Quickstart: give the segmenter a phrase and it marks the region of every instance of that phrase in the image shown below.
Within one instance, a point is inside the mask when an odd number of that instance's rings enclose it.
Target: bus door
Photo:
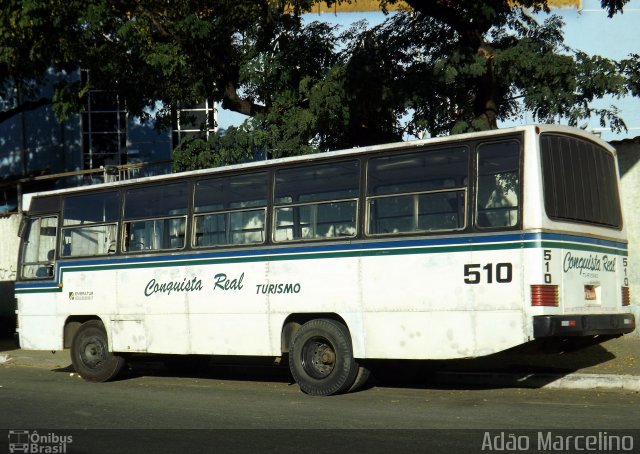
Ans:
[[[26,222],[23,232],[23,249],[21,252],[21,278],[25,280],[31,280],[35,279],[50,280],[54,279],[55,275],[56,249],[57,225],[58,223],[57,216],[44,216],[40,217],[29,218]]]

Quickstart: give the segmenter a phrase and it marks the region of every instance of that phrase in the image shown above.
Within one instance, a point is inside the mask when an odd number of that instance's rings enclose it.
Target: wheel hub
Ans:
[[[335,363],[335,359],[336,359],[335,353],[330,347],[326,346],[325,346],[319,354],[321,363],[325,365],[330,365]]]
[[[81,353],[81,357],[82,361],[87,367],[91,368],[95,368],[104,362],[105,358],[106,358],[104,346],[96,339],[89,339],[84,346]]]
[[[336,363],[336,352],[332,345],[324,338],[315,338],[308,341],[304,346],[302,350],[302,366],[309,375],[317,379],[323,379],[330,375],[334,370]]]

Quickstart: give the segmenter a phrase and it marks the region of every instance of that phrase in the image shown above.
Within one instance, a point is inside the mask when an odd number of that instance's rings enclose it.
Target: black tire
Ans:
[[[125,359],[109,351],[106,331],[102,322],[98,320],[90,320],[81,325],[73,338],[71,346],[71,358],[74,368],[79,375],[86,380],[92,382],[103,382],[108,381],[116,377],[121,371],[125,363]]]
[[[369,379],[371,374],[369,369],[363,366],[359,366],[358,371],[353,383],[347,391],[348,393],[356,391],[366,384]]]
[[[294,336],[290,346],[289,357],[289,366],[294,379],[302,391],[308,394],[316,396],[326,396],[342,393],[349,389],[354,383],[359,370],[359,366],[354,359],[351,340],[348,330],[344,324],[330,319],[314,319],[301,326]]]

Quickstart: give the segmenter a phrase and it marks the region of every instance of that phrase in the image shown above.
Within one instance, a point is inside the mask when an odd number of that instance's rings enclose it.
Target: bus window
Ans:
[[[458,230],[465,229],[465,212],[468,176],[468,149],[463,147],[430,151],[422,150],[410,153],[373,158],[369,161],[367,177],[367,201],[369,220],[367,233],[371,235]]]
[[[22,278],[27,279],[44,279],[53,277],[53,270],[55,257],[55,253],[57,222],[57,216],[35,218],[29,220],[26,229],[26,235],[23,239],[22,268]]]
[[[198,181],[195,186],[194,205],[195,217],[194,240],[194,247],[237,245],[263,243],[265,239],[265,229],[267,185],[267,172],[261,172],[256,174],[240,175],[214,178]]]
[[[322,239],[352,237],[356,235],[357,227],[357,198],[359,194],[359,161],[350,161],[280,170],[276,172],[274,221],[275,225],[274,241],[289,241],[307,239]]]
[[[124,225],[124,239],[123,250],[128,251],[139,251],[181,249],[185,247],[186,218],[188,202],[189,188],[188,183],[175,183],[169,184],[132,189],[125,192]]]
[[[64,201],[61,257],[94,256],[116,253],[116,245],[119,199],[117,191],[67,197]]]
[[[478,149],[478,164],[476,216],[476,226],[480,228],[512,228],[518,225],[519,219],[519,195],[520,191],[519,174],[519,144],[513,141],[482,144]]]
[[[605,149],[587,140],[552,134],[542,134],[541,139],[541,147],[545,209],[549,218],[620,228],[622,224],[622,216],[619,201],[615,157]]]

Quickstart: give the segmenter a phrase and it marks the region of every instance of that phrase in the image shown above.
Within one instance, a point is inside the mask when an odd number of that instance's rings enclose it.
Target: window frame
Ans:
[[[120,232],[119,236],[120,244],[120,251],[124,254],[144,254],[167,251],[185,251],[189,246],[188,237],[190,233],[190,221],[193,217],[193,190],[194,182],[193,178],[187,178],[161,182],[154,182],[153,184],[135,185],[123,188],[121,196],[120,215]],[[127,199],[127,192],[139,189],[160,188],[169,184],[178,185],[183,184],[186,189],[186,193],[184,209],[184,213],[180,214],[159,216],[137,216],[126,217]],[[171,220],[174,219],[184,219],[184,240],[181,248],[161,248],[134,250],[130,249],[128,237],[130,232],[130,224],[138,222],[161,221]]]
[[[215,211],[197,212],[194,211],[192,216],[191,241],[191,245],[192,249],[221,248],[238,247],[257,246],[266,244],[268,236],[267,235],[267,227],[268,223],[267,218],[268,208],[268,204],[264,206],[252,207],[237,209]],[[264,214],[264,223],[261,230],[262,234],[262,239],[260,242],[244,243],[209,244],[205,245],[197,245],[198,232],[196,231],[198,218],[202,218],[207,216],[220,215],[230,216],[230,214],[248,212],[260,212],[261,210]],[[230,229],[225,229],[225,235],[229,234],[233,231]]]
[[[119,237],[118,233],[119,225],[118,221],[106,223],[79,224],[61,227],[59,254],[58,253],[60,259],[72,259],[84,257],[103,257],[109,255],[115,255],[118,251],[118,241]],[[107,247],[106,252],[99,254],[65,255],[64,253],[66,244],[65,241],[65,232],[69,231],[88,230],[100,227],[107,227],[109,226],[115,226],[115,234],[114,238]],[[113,250],[111,247],[113,244]]]
[[[193,187],[190,205],[190,215],[191,222],[189,247],[196,250],[259,246],[268,244],[269,235],[269,219],[271,202],[272,184],[272,169],[268,168],[252,169],[246,173],[238,172],[214,174],[203,177],[194,178],[192,182]],[[225,179],[242,178],[248,176],[256,176],[264,174],[265,188],[263,195],[264,205],[260,205],[234,208],[223,208],[219,210],[196,211],[196,196],[198,187],[198,183],[218,179]],[[255,211],[259,211],[264,210],[264,223],[262,231],[262,241],[258,242],[241,244],[235,243],[224,244],[198,245],[196,243],[198,235],[196,231],[197,219],[199,217],[222,214],[229,215],[236,213]]]
[[[289,203],[280,205],[272,204],[272,230],[271,237],[274,244],[301,242],[327,241],[338,240],[352,239],[357,237],[359,233],[359,196],[347,199],[334,199],[318,201],[298,203]],[[283,227],[279,228],[276,224],[277,220],[277,209],[293,209],[305,206],[313,206],[317,207],[321,205],[326,205],[340,203],[347,203],[349,202],[355,202],[354,217],[354,223],[355,231],[353,235],[334,236],[330,237],[297,238],[280,240],[276,239],[276,235],[279,230],[289,228],[294,229],[295,225],[288,227]],[[303,228],[302,223],[298,227]],[[316,222],[316,226],[319,224]]]
[[[365,217],[366,226],[365,231],[367,237],[377,237],[395,235],[407,235],[426,234],[448,232],[461,232],[467,229],[468,225],[468,187],[454,187],[456,188],[439,189],[435,190],[393,194],[386,194],[375,196],[366,196],[366,213]],[[370,229],[372,217],[371,216],[371,202],[380,199],[398,197],[418,197],[424,195],[438,194],[439,193],[451,193],[455,194],[460,193],[464,193],[463,214],[463,227],[452,229],[417,229],[408,231],[396,232],[371,233]],[[413,211],[413,218],[419,220],[420,212]]]
[[[506,136],[484,141],[477,141],[474,146],[474,154],[473,158],[474,164],[474,185],[473,208],[473,228],[478,231],[485,232],[504,231],[521,230],[522,226],[524,207],[524,173],[523,169],[524,163],[524,142],[521,136],[515,136],[508,135]],[[517,171],[518,175],[518,193],[517,191],[518,203],[517,208],[518,213],[516,222],[513,226],[503,227],[483,227],[478,224],[478,215],[479,179],[480,175],[479,170],[479,156],[480,148],[483,146],[507,142],[513,142],[517,144],[518,148],[518,167]]]
[[[122,252],[128,254],[151,253],[159,251],[181,251],[186,249],[188,243],[187,238],[189,214],[184,215],[161,217],[141,218],[122,220],[121,248]],[[177,219],[184,219],[185,232],[182,247],[176,248],[163,248],[143,249],[135,250],[128,248],[129,244],[127,237],[130,232],[130,224],[153,221],[167,221],[174,220]]]
[[[381,153],[370,155],[367,160],[364,177],[364,183],[362,193],[362,197],[364,205],[363,233],[365,238],[375,238],[395,236],[401,236],[405,237],[409,236],[439,234],[450,232],[455,233],[463,232],[469,228],[469,212],[470,186],[471,182],[474,142],[458,142],[448,145],[427,146],[416,150],[402,150],[401,154],[414,154],[419,155],[425,153],[440,152],[455,148],[465,148],[467,153],[466,178],[466,185],[441,188],[435,188],[430,190],[422,191],[398,192],[389,194],[369,195],[369,169],[372,160],[378,157],[387,156],[391,154],[385,153]],[[426,230],[422,229],[400,232],[371,233],[370,229],[372,217],[371,208],[371,201],[383,198],[426,195],[434,193],[441,193],[450,192],[457,193],[462,191],[464,195],[464,200],[463,227],[454,229],[448,229]]]
[[[271,169],[271,188],[268,200],[269,230],[269,239],[270,243],[275,245],[307,242],[312,243],[321,242],[342,241],[354,239],[361,235],[361,215],[360,202],[363,192],[363,186],[362,177],[366,161],[361,156],[348,156],[337,159],[319,160],[291,166],[277,166]],[[357,179],[355,195],[347,198],[330,198],[299,202],[301,201],[284,202],[278,203],[276,198],[277,188],[277,178],[278,172],[283,170],[290,171],[317,166],[330,166],[343,164],[345,163],[354,163],[357,171]],[[295,208],[305,206],[316,206],[342,202],[355,202],[355,205],[353,214],[355,231],[353,235],[328,237],[298,238],[279,240],[276,237],[277,230],[280,230],[276,224],[277,218],[277,210],[284,208]],[[334,191],[325,191],[329,193]]]
[[[71,259],[89,257],[101,257],[118,254],[120,246],[120,236],[119,232],[121,221],[121,207],[122,200],[120,190],[117,188],[105,190],[81,192],[77,194],[73,193],[68,194],[62,197],[60,213],[60,231],[57,255],[60,259]],[[65,212],[67,201],[72,198],[92,195],[95,196],[112,193],[115,195],[116,201],[115,219],[107,222],[91,222],[85,223],[65,224]],[[90,229],[95,227],[114,226],[116,227],[114,242],[114,248],[112,252],[110,245],[105,253],[101,254],[79,255],[64,255],[65,245],[65,231],[69,230]]]

